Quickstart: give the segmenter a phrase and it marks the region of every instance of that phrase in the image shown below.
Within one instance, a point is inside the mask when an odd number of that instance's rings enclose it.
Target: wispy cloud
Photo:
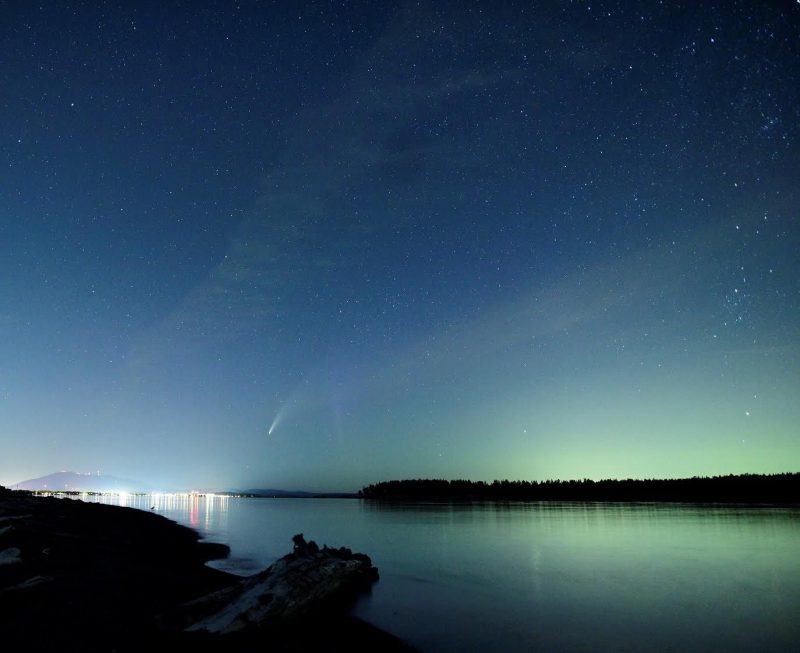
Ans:
[[[453,101],[459,94],[475,93],[498,84],[509,83],[515,73],[504,70],[464,68],[454,62],[426,75],[417,74],[411,65],[414,55],[425,56],[426,42],[449,37],[434,33],[435,19],[410,5],[362,55],[360,63],[339,81],[340,93],[326,104],[305,109],[285,131],[285,151],[264,178],[259,198],[231,235],[225,255],[164,319],[145,336],[139,348],[139,359],[162,355],[182,343],[220,343],[273,329],[289,316],[295,303],[328,291],[337,274],[355,267],[381,226],[374,221],[388,218],[337,213],[336,206],[347,205],[356,189],[370,179],[417,183],[431,164],[438,167],[480,165],[477,154],[468,155],[450,144],[415,129],[417,119],[435,105]],[[408,62],[395,54],[404,52]]]
[[[679,243],[668,242],[649,246],[621,257],[610,257],[591,267],[585,267],[549,284],[538,285],[510,300],[497,303],[471,318],[455,323],[442,324],[408,346],[362,370],[361,391],[381,390],[395,385],[406,385],[416,379],[425,379],[445,371],[460,370],[461,374],[478,373],[486,360],[497,360],[497,354],[513,354],[514,348],[548,338],[565,339],[577,334],[586,347],[602,348],[602,334],[608,334],[609,328],[596,328],[594,338],[586,338],[582,330],[608,324],[611,331],[621,335],[650,330],[654,319],[652,313],[667,306],[681,311],[690,300],[685,295],[695,278],[707,271],[702,252],[718,250],[729,239],[730,224],[716,223],[699,230],[694,236]],[[694,321],[713,320],[714,306],[706,306],[706,315],[692,315]]]

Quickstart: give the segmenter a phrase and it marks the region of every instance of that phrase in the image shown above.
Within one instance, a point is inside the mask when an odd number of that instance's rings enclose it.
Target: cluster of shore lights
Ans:
[[[141,493],[121,491],[96,492],[92,491],[77,491],[67,489],[63,490],[41,491],[35,492],[40,496],[51,496],[61,498],[77,498],[84,501],[161,512],[183,512],[193,528],[201,527],[201,517],[203,524],[207,529],[212,521],[212,513],[227,513],[229,498],[241,498],[241,495],[218,494],[194,491],[173,493],[161,492]]]
[[[32,492],[38,496],[51,496],[55,497],[64,496],[78,496],[81,498],[87,498],[99,496],[118,497],[176,497],[185,498],[198,497],[216,499],[240,498],[248,495],[230,494],[219,494],[207,492],[194,491],[184,492],[139,492],[117,491],[93,491],[75,490],[67,487],[63,489],[43,490],[35,490]]]
[[[78,491],[66,489],[63,490],[38,491],[39,496],[52,496],[62,498],[77,498],[84,501],[159,511],[164,510],[178,510],[185,509],[190,510],[203,500],[205,504],[206,510],[227,510],[229,498],[238,498],[240,495],[219,494],[194,491],[186,492],[145,492],[109,491],[102,492],[96,491]]]

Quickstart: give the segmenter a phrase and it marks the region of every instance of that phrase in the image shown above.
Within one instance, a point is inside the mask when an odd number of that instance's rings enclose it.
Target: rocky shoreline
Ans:
[[[320,548],[296,535],[293,551],[259,574],[244,579],[209,567],[205,563],[228,555],[228,546],[199,541],[199,534],[158,515],[134,509],[7,492],[0,493],[0,641],[32,651],[54,650],[131,651],[155,644],[202,650],[246,651],[267,648],[274,651],[349,651],[355,648],[394,651],[414,650],[392,636],[345,613],[353,598],[378,579],[369,557],[343,549]]]

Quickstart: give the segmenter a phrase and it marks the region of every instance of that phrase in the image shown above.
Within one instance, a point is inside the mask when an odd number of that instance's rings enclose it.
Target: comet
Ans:
[[[301,406],[309,404],[309,400],[308,396],[309,390],[309,384],[307,379],[296,386],[292,393],[281,404],[266,434],[270,437],[276,430],[288,418],[294,417],[299,405]]]
[[[285,403],[280,408],[274,418],[268,430],[268,436],[271,436],[280,423],[282,422],[285,416],[287,408]]]

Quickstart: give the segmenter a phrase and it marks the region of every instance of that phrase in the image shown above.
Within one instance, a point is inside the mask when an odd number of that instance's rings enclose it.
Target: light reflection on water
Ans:
[[[198,529],[205,538],[230,544],[233,557],[219,566],[240,573],[254,573],[290,550],[292,534],[300,532],[321,544],[344,545],[371,555],[382,578],[356,608],[356,613],[427,651],[607,651],[777,651],[800,649],[800,510],[793,508],[698,506],[675,504],[374,504],[356,500],[254,499],[181,495],[124,498],[125,505],[149,509]]]
[[[223,541],[228,531],[227,519],[229,502],[232,497],[225,495],[186,493],[164,493],[142,494],[114,493],[101,494],[91,493],[83,493],[77,496],[84,501],[135,508],[156,513],[197,530],[203,538]]]

